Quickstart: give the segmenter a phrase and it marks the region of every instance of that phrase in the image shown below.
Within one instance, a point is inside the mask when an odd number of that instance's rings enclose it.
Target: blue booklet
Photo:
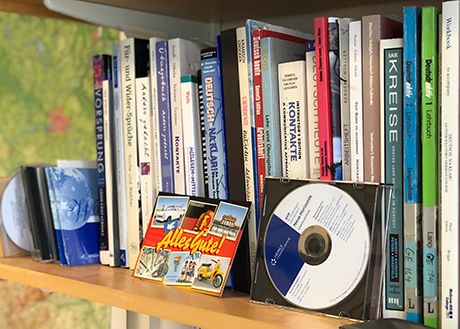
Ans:
[[[61,265],[70,265],[99,264],[99,247],[100,231],[98,191],[97,187],[96,168],[69,168],[49,167],[45,169],[50,199],[50,203],[60,258]]]

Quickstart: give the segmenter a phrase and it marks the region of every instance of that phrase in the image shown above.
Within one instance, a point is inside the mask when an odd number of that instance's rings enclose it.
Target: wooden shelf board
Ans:
[[[57,292],[63,293],[80,298],[123,308],[128,310],[203,328],[263,328],[267,329],[282,328],[298,328],[307,327],[313,329],[335,329],[342,325],[350,322],[350,320],[328,317],[250,303],[247,295],[226,291],[223,298],[209,296],[132,277],[129,270],[96,265],[92,266],[66,267],[55,264],[47,264],[36,262],[28,257],[0,258],[0,278]]]

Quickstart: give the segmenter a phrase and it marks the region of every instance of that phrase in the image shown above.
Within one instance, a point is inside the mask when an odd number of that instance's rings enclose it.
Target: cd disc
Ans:
[[[29,223],[28,216],[29,216],[25,197],[25,193],[20,174],[16,173],[9,181],[6,186],[0,201],[1,217],[0,225],[3,220],[3,227],[12,242],[19,247],[27,251],[31,251],[32,249]]]
[[[270,279],[278,291],[289,303],[306,309],[319,310],[335,306],[351,294],[361,281],[366,271],[370,255],[370,233],[366,218],[360,207],[349,194],[332,185],[319,183],[304,185],[287,194],[276,207],[269,220],[265,235],[264,253],[265,263]]]

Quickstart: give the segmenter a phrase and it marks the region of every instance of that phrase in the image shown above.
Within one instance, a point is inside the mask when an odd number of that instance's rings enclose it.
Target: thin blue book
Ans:
[[[172,132],[171,113],[170,90],[169,73],[168,52],[168,41],[160,41],[156,43],[156,51],[158,91],[158,113],[159,135],[161,171],[162,175],[162,191],[165,192],[174,193],[174,171],[172,155],[173,154],[172,143]]]
[[[201,69],[203,89],[204,119],[206,147],[206,157],[208,172],[208,185],[209,197],[217,199],[228,199],[228,179],[225,130],[225,124],[223,103],[222,75],[220,62],[217,48],[214,47],[201,50]]]
[[[420,113],[420,35],[420,9],[415,7],[405,7],[403,11],[404,27],[404,117],[403,125],[404,141],[404,238],[405,260],[404,264],[405,274],[405,301],[406,319],[413,322],[422,323],[423,319],[422,270],[422,263],[420,246],[421,242],[421,200],[421,142]]]
[[[49,167],[45,169],[50,199],[50,202],[61,264],[69,266],[91,264],[99,264],[100,238],[99,204],[97,182],[97,172],[95,168],[69,168]]]

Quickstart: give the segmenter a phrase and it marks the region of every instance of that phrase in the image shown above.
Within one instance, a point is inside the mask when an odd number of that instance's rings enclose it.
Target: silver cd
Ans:
[[[319,310],[335,306],[349,296],[363,280],[370,256],[370,233],[366,218],[360,207],[350,195],[335,186],[321,183],[303,185],[292,191],[281,200],[270,217],[265,234],[264,254],[267,271],[273,284],[289,303],[306,309]]]

